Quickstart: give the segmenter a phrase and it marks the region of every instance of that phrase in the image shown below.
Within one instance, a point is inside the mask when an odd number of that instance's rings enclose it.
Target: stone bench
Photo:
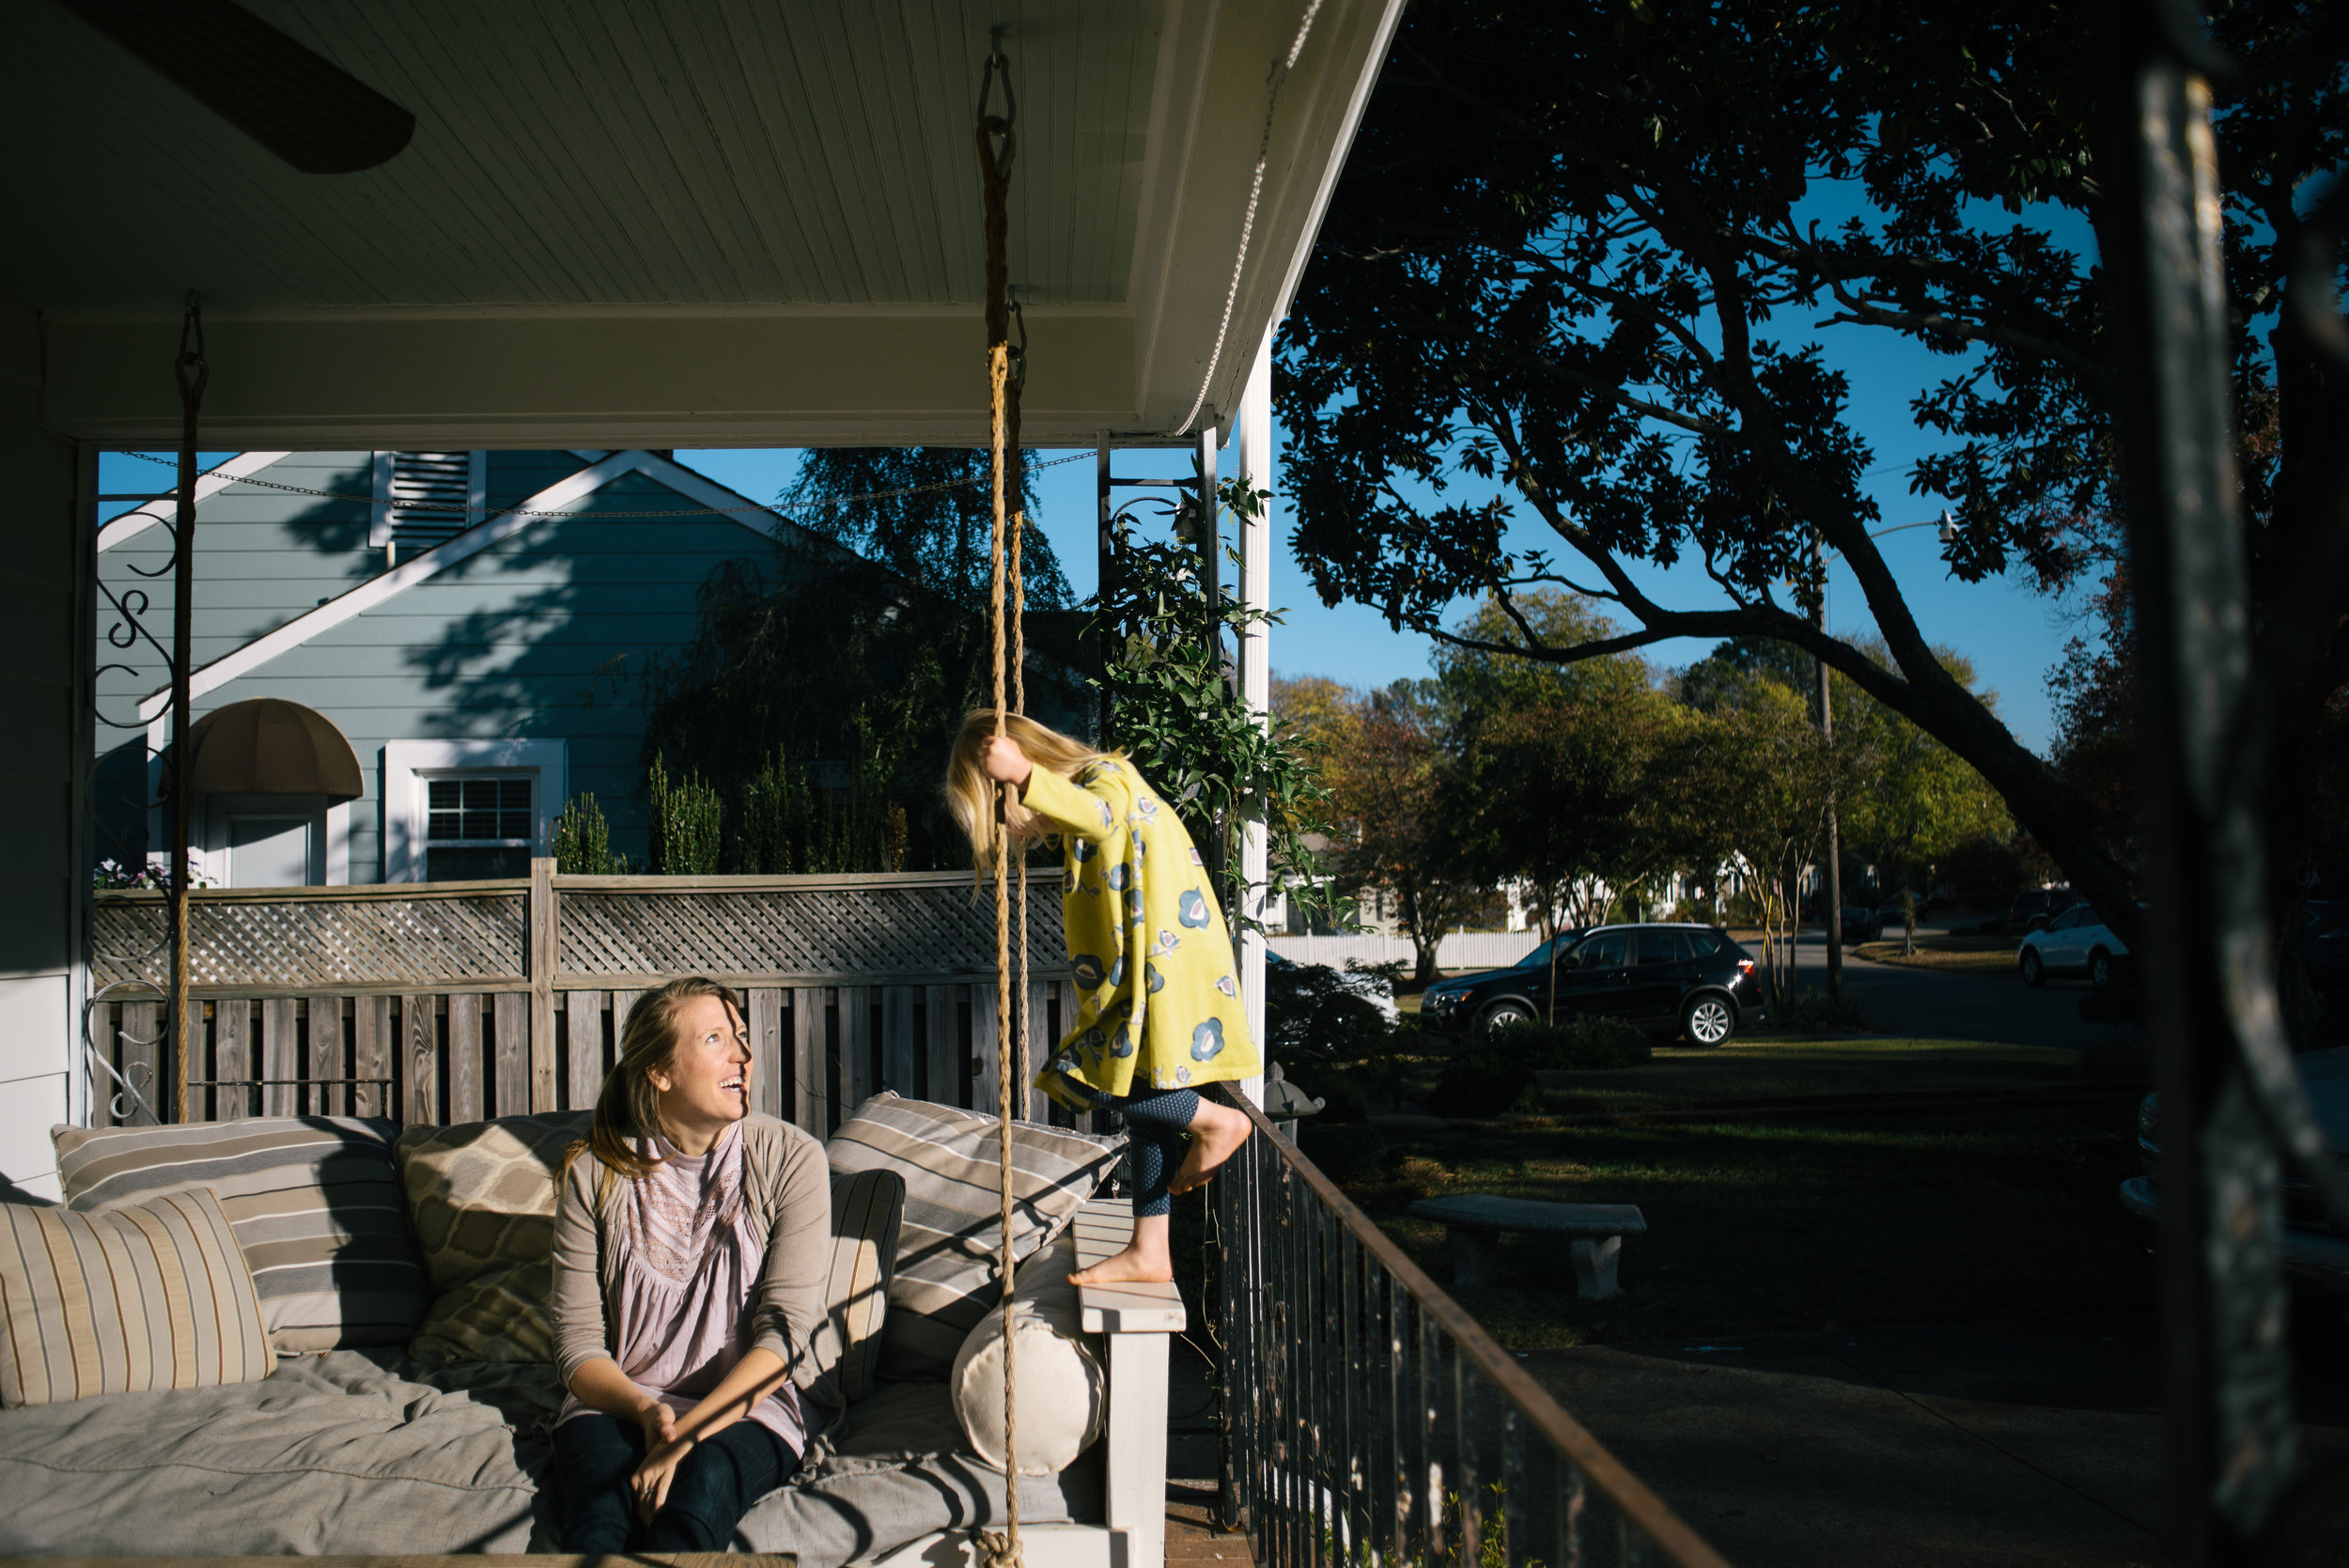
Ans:
[[[1487,1194],[1464,1194],[1413,1202],[1407,1213],[1445,1225],[1453,1256],[1455,1285],[1473,1288],[1498,1282],[1500,1236],[1507,1232],[1569,1236],[1579,1297],[1601,1300],[1619,1294],[1616,1271],[1623,1235],[1645,1234],[1643,1213],[1635,1205],[1570,1203],[1517,1199]]]

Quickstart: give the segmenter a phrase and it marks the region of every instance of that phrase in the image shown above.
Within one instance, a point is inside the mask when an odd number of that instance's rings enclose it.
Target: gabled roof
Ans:
[[[446,568],[549,519],[544,514],[568,512],[597,491],[629,474],[643,474],[703,507],[776,541],[793,534],[818,538],[790,520],[666,458],[646,450],[576,452],[588,465],[436,547],[389,569],[194,672],[191,693],[198,698],[434,577]],[[198,486],[199,499],[290,454],[247,453],[212,470]],[[172,692],[167,685],[141,701],[139,718],[150,724],[167,711]],[[155,514],[112,541],[101,536],[101,549],[165,519]],[[139,513],[114,520],[106,528],[116,530]]]

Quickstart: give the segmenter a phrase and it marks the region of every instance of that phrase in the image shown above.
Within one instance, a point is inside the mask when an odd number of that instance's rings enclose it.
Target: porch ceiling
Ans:
[[[0,287],[44,313],[50,427],[82,439],[153,441],[177,429],[167,369],[183,290],[203,290],[213,373],[205,411],[209,444],[671,445],[977,439],[981,203],[971,129],[989,24],[1003,23],[1019,100],[1009,270],[1030,310],[1029,435],[1043,442],[1178,428],[1197,398],[1219,334],[1266,113],[1268,66],[1290,48],[1307,1],[1178,0],[1103,6],[1084,0],[1005,0],[996,7],[604,0],[466,7],[437,0],[241,0],[252,10],[415,113],[414,142],[382,167],[351,176],[297,174],[55,4],[9,8],[0,78],[20,242],[0,253]],[[1226,416],[1266,326],[1286,301],[1400,0],[1325,0],[1279,101],[1262,203],[1208,405]]]

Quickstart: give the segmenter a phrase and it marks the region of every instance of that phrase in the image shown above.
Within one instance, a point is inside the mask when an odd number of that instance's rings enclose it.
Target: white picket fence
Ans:
[[[1349,958],[1364,964],[1402,962],[1408,970],[1417,956],[1408,938],[1372,936],[1274,936],[1268,938],[1268,950],[1295,963],[1326,965],[1343,970]],[[1438,948],[1438,966],[1447,971],[1511,967],[1539,944],[1538,933],[1529,931],[1505,933],[1455,933],[1443,938]]]

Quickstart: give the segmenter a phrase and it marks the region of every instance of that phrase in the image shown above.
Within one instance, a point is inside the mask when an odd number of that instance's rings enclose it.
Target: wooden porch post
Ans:
[[[1242,392],[1235,425],[1237,466],[1243,486],[1255,492],[1275,489],[1271,446],[1270,366],[1274,328],[1268,327]],[[1269,501],[1255,516],[1239,519],[1239,595],[1243,609],[1269,613],[1269,560],[1273,546]],[[1254,921],[1264,921],[1275,904],[1268,890],[1268,849],[1261,804],[1252,807],[1235,829],[1245,912]],[[1258,620],[1244,627],[1238,640],[1238,662],[1243,698],[1260,728],[1268,724],[1269,679],[1268,625]],[[1262,932],[1251,928],[1242,932],[1238,944],[1239,984],[1252,1040],[1264,1050],[1266,944]],[[1243,1080],[1240,1088],[1261,1105],[1263,1084],[1261,1077]]]
[[[556,862],[551,858],[534,858],[530,862],[530,885],[527,902],[526,973],[529,981],[529,1102],[532,1112],[549,1112],[559,1109],[553,976],[559,952],[557,896],[553,888]]]

